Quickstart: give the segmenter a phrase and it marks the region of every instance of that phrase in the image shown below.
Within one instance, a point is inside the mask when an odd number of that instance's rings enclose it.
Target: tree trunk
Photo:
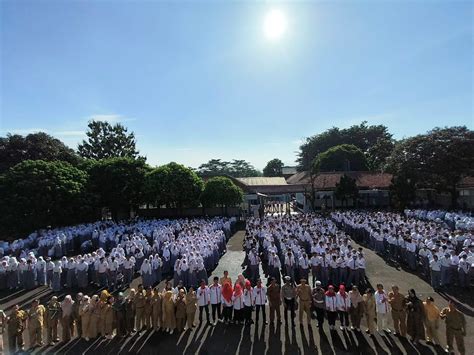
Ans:
[[[458,190],[457,192],[455,185],[454,187],[450,189],[451,199],[451,208],[454,209],[457,207],[458,201],[457,202],[458,194]]]

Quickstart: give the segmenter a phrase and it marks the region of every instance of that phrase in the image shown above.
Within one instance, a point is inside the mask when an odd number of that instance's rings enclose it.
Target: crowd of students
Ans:
[[[32,289],[38,286],[47,285],[57,292],[64,288],[68,289],[83,288],[92,283],[112,290],[129,286],[136,271],[142,275],[144,286],[151,286],[160,282],[164,275],[184,272],[187,286],[197,286],[197,281],[203,277],[205,272],[212,270],[225,250],[225,242],[236,219],[215,218],[211,219],[169,220],[147,220],[128,223],[114,223],[110,221],[60,229],[54,231],[35,233],[36,237],[14,242],[8,248],[8,254],[3,256],[0,263],[0,290]],[[79,255],[77,251],[90,251]]]
[[[418,209],[414,210],[406,209],[404,212],[405,215],[409,217],[415,217],[419,219],[434,221],[442,223],[446,223],[449,227],[453,229],[474,231],[474,218],[471,214],[460,212],[453,212],[442,210],[428,210]]]
[[[382,212],[346,211],[331,213],[331,218],[336,222],[338,226],[360,243],[369,247],[385,258],[405,265],[413,271],[417,271],[429,278],[434,289],[447,289],[455,285],[467,290],[470,286],[474,270],[474,234],[470,231],[453,230],[434,221],[420,220],[416,218],[402,215],[397,213]]]

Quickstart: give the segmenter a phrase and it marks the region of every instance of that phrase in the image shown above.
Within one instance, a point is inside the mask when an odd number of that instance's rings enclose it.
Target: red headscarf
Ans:
[[[339,287],[339,293],[342,297],[346,298],[344,297],[347,297],[346,290],[345,292],[345,287],[342,283]]]
[[[242,293],[242,289],[239,283],[237,283],[234,288],[234,297],[239,297]]]
[[[224,283],[222,290],[222,295],[227,302],[230,302],[232,297],[233,291],[232,287],[230,283],[226,282],[227,283]]]
[[[326,296],[333,297],[335,296],[334,288],[331,284],[328,288],[328,290],[325,294]]]
[[[247,290],[251,289],[251,282],[248,280],[246,280],[245,283],[245,287]]]

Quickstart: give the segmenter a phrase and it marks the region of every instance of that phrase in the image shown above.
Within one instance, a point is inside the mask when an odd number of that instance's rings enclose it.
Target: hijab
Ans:
[[[222,295],[227,302],[230,302],[232,297],[233,291],[231,284],[227,282],[225,282],[222,289]]]
[[[242,288],[240,284],[238,283],[237,283],[234,288],[234,297],[239,297],[242,293]]]

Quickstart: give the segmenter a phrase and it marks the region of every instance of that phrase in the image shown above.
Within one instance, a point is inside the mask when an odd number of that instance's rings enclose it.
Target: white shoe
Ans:
[[[345,329],[345,327],[344,326],[340,326],[340,329],[341,331]]]
[[[170,335],[173,334],[174,330],[173,328],[170,332]]]

